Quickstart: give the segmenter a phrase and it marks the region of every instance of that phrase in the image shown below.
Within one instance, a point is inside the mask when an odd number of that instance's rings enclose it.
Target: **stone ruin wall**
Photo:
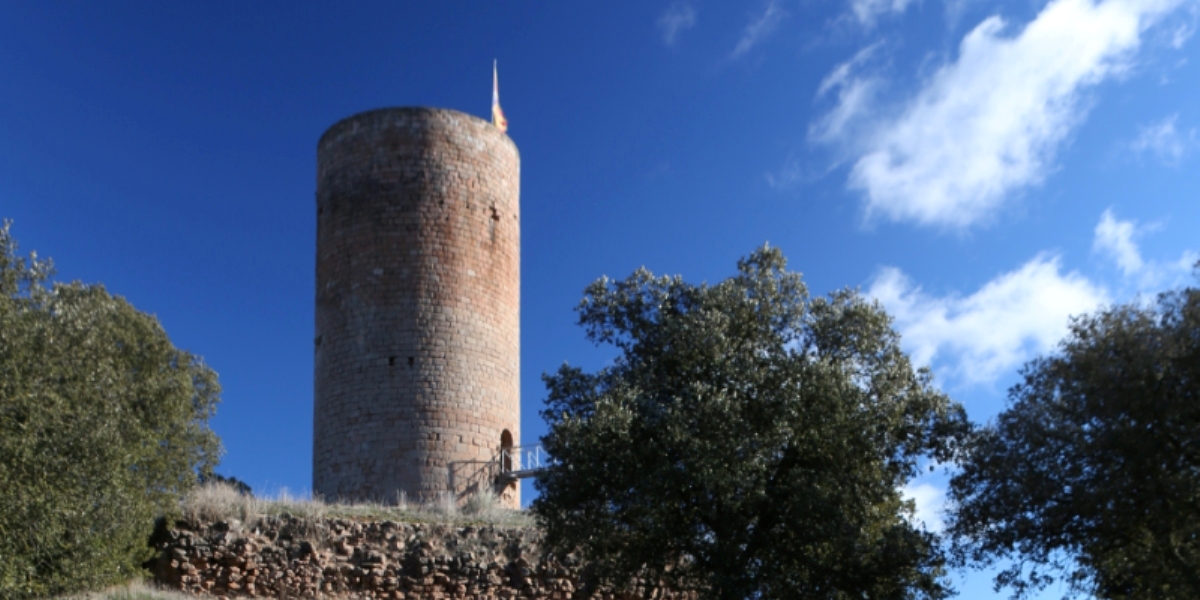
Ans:
[[[158,553],[151,566],[158,584],[196,596],[216,598],[295,598],[425,600],[488,600],[511,599],[552,600],[630,600],[646,597],[662,600],[696,600],[697,593],[638,587],[623,592],[582,590],[579,565],[545,560],[539,553],[540,532],[533,528],[510,528],[488,525],[420,524],[385,521],[364,522],[334,518],[313,519],[282,515],[265,517],[243,524],[233,520],[203,523],[180,521],[170,531],[161,524],[152,541]]]

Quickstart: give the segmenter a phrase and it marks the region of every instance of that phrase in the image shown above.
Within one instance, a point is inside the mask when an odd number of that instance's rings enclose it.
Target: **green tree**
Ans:
[[[218,401],[217,375],[196,357],[173,347],[158,322],[98,285],[46,284],[52,270],[49,261],[19,257],[7,221],[0,230],[0,598],[38,597],[95,588],[133,578],[148,555],[147,541],[156,516],[177,510],[179,497],[195,482],[197,470],[210,471],[219,453],[219,440],[206,425]]]
[[[941,598],[948,594],[937,537],[909,521],[913,507],[899,492],[925,456],[948,461],[967,426],[962,408],[931,387],[928,371],[914,372],[884,311],[849,289],[811,300],[799,274],[787,271],[783,253],[765,246],[738,263],[738,275],[714,285],[689,285],[677,277],[656,277],[642,268],[624,281],[599,280],[588,287],[577,313],[590,340],[619,350],[611,365],[591,374],[566,365],[545,379],[549,390],[544,416],[551,427],[542,442],[557,461],[534,483],[540,494],[531,507],[545,527],[547,547],[561,557],[572,553],[592,567],[595,581],[627,586],[637,578],[695,587],[707,597],[734,600],[750,598]]]
[[[952,517],[949,523],[958,562],[968,565],[1005,564],[995,583],[1012,588],[1014,597],[1025,597],[1059,578],[1067,584],[1068,595],[1090,594],[1100,598],[1200,599],[1200,289],[1183,289],[1161,295],[1153,306],[1121,305],[1074,320],[1058,352],[1025,365],[1022,382],[1011,389],[1009,404],[995,421],[980,429],[968,445],[968,458],[951,482]]]

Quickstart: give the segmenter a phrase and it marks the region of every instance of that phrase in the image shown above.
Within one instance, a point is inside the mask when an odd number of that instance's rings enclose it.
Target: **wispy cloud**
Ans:
[[[1157,122],[1140,127],[1138,135],[1129,146],[1138,155],[1151,154],[1164,164],[1171,166],[1178,165],[1189,150],[1195,146],[1197,135],[1195,130],[1189,130],[1186,134],[1179,131],[1176,126],[1178,114],[1173,114]]]
[[[675,46],[681,34],[695,26],[697,21],[696,10],[690,3],[680,1],[672,4],[660,17],[657,22],[658,26],[662,33],[663,43],[669,47]]]
[[[859,51],[849,60],[839,65],[828,75],[824,78],[818,88],[817,100],[835,90],[837,94],[837,102],[836,107],[812,123],[809,129],[809,137],[813,141],[836,144],[840,140],[856,138],[861,134],[857,131],[851,131],[852,127],[859,129],[869,125],[863,117],[868,113],[875,103],[877,93],[882,85],[882,80],[871,76],[860,74],[862,69],[878,55],[883,42],[877,42]]]
[[[1192,269],[1198,257],[1195,250],[1186,250],[1178,260],[1164,262],[1144,259],[1136,239],[1147,233],[1160,229],[1163,225],[1156,223],[1143,225],[1134,220],[1123,220],[1118,218],[1111,208],[1105,210],[1094,230],[1093,251],[1113,261],[1128,281],[1140,292],[1155,292],[1164,287],[1178,284]]]
[[[823,87],[839,89],[837,105],[809,131],[811,140],[839,144],[853,157],[847,186],[864,194],[867,215],[957,230],[980,224],[995,213],[1013,194],[1043,181],[1053,168],[1056,153],[1087,114],[1086,91],[1098,84],[1128,71],[1146,29],[1180,6],[1186,0],[1052,0],[1033,21],[1014,33],[1001,17],[987,18],[963,38],[956,60],[938,68],[909,100],[886,117],[864,95],[878,85],[876,75],[847,73]],[[847,125],[856,120],[866,121],[876,117],[863,132]]]
[[[960,384],[990,384],[1036,356],[1051,351],[1066,334],[1070,317],[1091,312],[1116,300],[1125,301],[1180,285],[1189,275],[1200,256],[1196,249],[1185,250],[1177,260],[1161,261],[1145,258],[1137,242],[1141,236],[1164,227],[1158,223],[1140,224],[1135,220],[1121,220],[1112,209],[1104,210],[1094,230],[1093,252],[1112,261],[1121,271],[1126,282],[1116,282],[1111,288],[1076,271],[1064,272],[1059,255],[1041,253],[1018,268],[996,276],[969,295],[928,293],[896,267],[883,267],[871,281],[866,293],[880,302],[893,318],[905,349],[917,365],[932,365],[939,375]],[[1117,290],[1125,299],[1113,298],[1111,289]]]
[[[1196,24],[1193,20],[1193,22],[1181,24],[1172,32],[1171,41],[1171,46],[1177,50],[1181,49],[1185,44],[1194,34],[1196,30]]]
[[[752,48],[774,33],[780,23],[787,15],[786,11],[780,6],[779,0],[767,0],[763,12],[752,21],[744,30],[742,35],[730,56],[731,59],[737,59],[749,52]]]
[[[850,0],[851,11],[855,18],[865,27],[872,27],[880,17],[890,13],[902,13],[913,0]]]
[[[1146,267],[1134,238],[1137,233],[1136,223],[1132,221],[1122,221],[1115,218],[1111,209],[1106,209],[1094,231],[1093,251],[1103,254],[1112,259],[1127,277],[1140,273]]]
[[[894,319],[904,346],[917,365],[933,365],[940,374],[953,381],[969,384],[990,384],[1035,356],[1051,350],[1066,333],[1071,316],[1090,312],[1109,302],[1109,294],[1104,288],[1076,272],[1063,273],[1059,256],[1042,253],[1016,270],[999,275],[968,296],[949,295],[937,296],[925,292],[897,268],[883,268],[874,278],[867,293],[881,302]]]
[[[860,50],[849,60],[840,64],[828,75],[823,79],[818,88],[817,97],[820,98],[832,89],[845,87],[848,81],[854,80],[859,69],[876,55],[883,42],[879,41]]]

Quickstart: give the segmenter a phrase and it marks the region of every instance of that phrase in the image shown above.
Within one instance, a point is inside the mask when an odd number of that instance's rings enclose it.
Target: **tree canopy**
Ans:
[[[551,428],[542,443],[557,462],[538,477],[532,510],[545,526],[547,547],[561,555],[574,554],[592,567],[593,579],[622,587],[636,578],[698,588],[706,597],[723,599],[770,598],[941,598],[949,594],[937,537],[910,521],[913,506],[900,492],[925,456],[948,461],[968,426],[961,407],[931,387],[929,372],[913,370],[886,313],[850,289],[811,299],[798,273],[788,271],[781,251],[765,246],[738,263],[738,274],[715,285],[690,285],[678,277],[656,277],[642,268],[623,281],[598,280],[588,287],[577,313],[589,339],[618,350],[612,364],[592,374],[567,365],[545,379],[549,392],[543,415]]]
[[[980,429],[969,444],[969,457],[951,483],[952,517],[949,523],[959,563],[985,565],[1007,561],[996,582],[1013,590],[1013,597],[1024,597],[1058,579],[1068,583],[1068,594],[1089,594],[1099,598],[1200,599],[1200,290],[1187,288],[1161,295],[1152,306],[1122,305],[1074,320],[1057,353],[1028,363],[1023,371],[1023,381],[1010,390],[1009,404],[995,421]]]
[[[149,554],[147,543],[156,516],[177,510],[179,496],[195,482],[197,470],[208,472],[219,455],[219,440],[206,425],[218,401],[217,375],[197,357],[174,347],[155,318],[140,312],[99,285],[46,284],[52,270],[49,261],[19,257],[7,222],[0,229],[0,596],[7,598],[40,597],[99,587],[134,577]]]

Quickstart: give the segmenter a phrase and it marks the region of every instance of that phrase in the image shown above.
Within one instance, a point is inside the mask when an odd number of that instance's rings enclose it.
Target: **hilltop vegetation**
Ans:
[[[546,528],[547,545],[560,555],[579,551],[598,577],[619,582],[641,579],[704,589],[703,597],[724,600],[814,598],[944,598],[949,592],[937,536],[911,523],[912,506],[899,492],[924,457],[948,461],[968,428],[962,408],[932,386],[930,373],[913,369],[883,309],[849,289],[811,299],[798,273],[790,272],[780,250],[763,247],[738,263],[738,274],[713,285],[690,285],[678,277],[657,277],[642,269],[622,281],[598,280],[588,288],[577,312],[590,340],[619,350],[612,364],[593,374],[566,365],[546,380],[548,388],[546,449],[558,460],[535,484],[541,493],[532,508]]]
[[[1162,294],[1153,305],[1124,304],[1075,319],[1058,352],[1025,365],[1023,381],[1010,390],[1010,404],[995,421],[977,430],[950,492],[956,508],[949,528],[960,564],[977,566],[1012,560],[996,579],[1019,596],[1027,596],[1060,579],[1076,594],[1108,599],[1188,600],[1200,597],[1200,289],[1186,288]]]
[[[156,516],[177,512],[181,496],[195,484],[198,472],[209,472],[219,456],[219,440],[207,425],[218,401],[217,375],[199,358],[173,346],[158,321],[98,285],[47,283],[53,271],[50,261],[20,257],[6,222],[0,229],[0,597],[18,599],[99,589],[140,576],[142,562],[151,556],[147,543]]]

